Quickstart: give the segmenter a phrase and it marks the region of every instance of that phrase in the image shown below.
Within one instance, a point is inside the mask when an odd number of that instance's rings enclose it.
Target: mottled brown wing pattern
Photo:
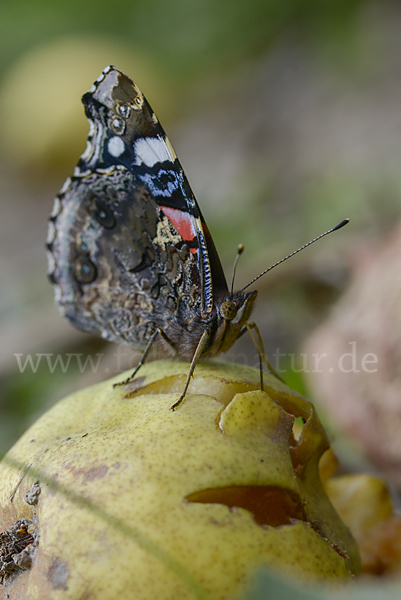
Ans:
[[[65,316],[76,326],[85,331],[96,332],[111,341],[124,341],[141,349],[156,328],[164,324],[167,332],[172,319],[177,319],[184,324],[190,316],[188,310],[200,311],[200,278],[194,257],[172,224],[162,212],[148,191],[122,166],[110,168],[107,173],[95,171],[86,177],[74,177],[58,197],[50,221],[48,247],[52,262],[50,277],[56,288],[56,300]]]

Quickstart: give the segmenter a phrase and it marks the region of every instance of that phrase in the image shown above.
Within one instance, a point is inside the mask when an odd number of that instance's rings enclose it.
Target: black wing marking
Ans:
[[[49,275],[56,288],[56,300],[65,316],[78,328],[99,333],[107,339],[114,341],[124,340],[133,346],[142,347],[156,328],[163,322],[178,316],[185,324],[187,303],[179,300],[191,297],[194,308],[201,306],[199,273],[193,256],[147,190],[135,180],[131,172],[120,165],[109,168],[107,173],[94,172],[89,175],[71,178],[58,197],[50,220],[48,244],[50,270]]]
[[[76,175],[81,177],[94,169],[101,171],[113,165],[123,165],[133,174],[136,180],[148,190],[158,205],[176,228],[196,258],[201,276],[202,298],[202,311],[211,312],[213,305],[213,286],[225,291],[227,287],[220,261],[202,215],[186,177],[168,138],[147,101],[136,85],[125,75],[115,67],[110,66],[105,69],[92,88],[83,98],[86,113],[91,126],[87,147],[77,166]]]

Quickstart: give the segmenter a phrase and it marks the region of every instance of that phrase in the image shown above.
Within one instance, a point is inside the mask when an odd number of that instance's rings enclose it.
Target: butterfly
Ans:
[[[184,398],[196,364],[201,357],[211,357],[228,350],[247,329],[258,291],[243,292],[253,281],[238,292],[229,291],[218,254],[203,216],[179,161],[168,138],[145,97],[132,80],[114,66],[108,66],[82,99],[90,127],[86,148],[79,160],[72,177],[68,178],[56,198],[50,218],[47,242],[49,277],[55,288],[55,299],[61,311],[73,325],[84,331],[98,333],[107,340],[128,343],[131,347],[143,350],[142,359],[127,382],[134,378],[154,343],[191,363],[183,393],[172,409],[176,408]]]

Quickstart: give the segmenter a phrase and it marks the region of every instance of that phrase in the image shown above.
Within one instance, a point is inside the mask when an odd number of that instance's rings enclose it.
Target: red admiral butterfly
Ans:
[[[72,178],[68,178],[56,199],[50,219],[48,240],[49,276],[55,287],[55,298],[63,314],[78,328],[88,332],[97,332],[110,341],[124,341],[134,347],[144,349],[144,354],[130,381],[146,358],[154,341],[192,363],[183,393],[173,409],[184,399],[191,376],[200,357],[211,357],[228,350],[247,328],[257,292],[229,291],[220,261],[209,231],[183,170],[171,145],[149,104],[137,86],[117,68],[109,65],[82,99],[90,126],[87,148],[81,157]]]

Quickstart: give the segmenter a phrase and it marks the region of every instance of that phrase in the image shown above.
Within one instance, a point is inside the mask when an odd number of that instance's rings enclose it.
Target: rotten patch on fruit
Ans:
[[[294,491],[282,489],[272,486],[230,486],[224,488],[210,489],[197,492],[186,497],[186,500],[190,502],[223,504],[229,507],[233,512],[238,508],[245,509],[251,513],[256,523],[264,527],[268,526],[275,527],[279,527],[285,525],[290,525],[296,520],[307,521],[301,498]]]
[[[35,483],[32,488],[32,489],[27,491],[24,498],[26,503],[32,506],[34,506],[38,503],[40,492],[41,494],[41,489],[39,483],[40,482],[35,482]]]
[[[38,539],[37,527],[33,521],[24,518],[16,521],[9,530],[0,533],[0,584],[4,583],[12,574],[16,574],[30,568],[37,549]]]
[[[69,571],[67,565],[63,562],[57,557],[52,560],[52,562],[47,573],[47,577],[52,586],[53,589],[58,590],[67,590],[68,588],[67,584],[69,576]]]

